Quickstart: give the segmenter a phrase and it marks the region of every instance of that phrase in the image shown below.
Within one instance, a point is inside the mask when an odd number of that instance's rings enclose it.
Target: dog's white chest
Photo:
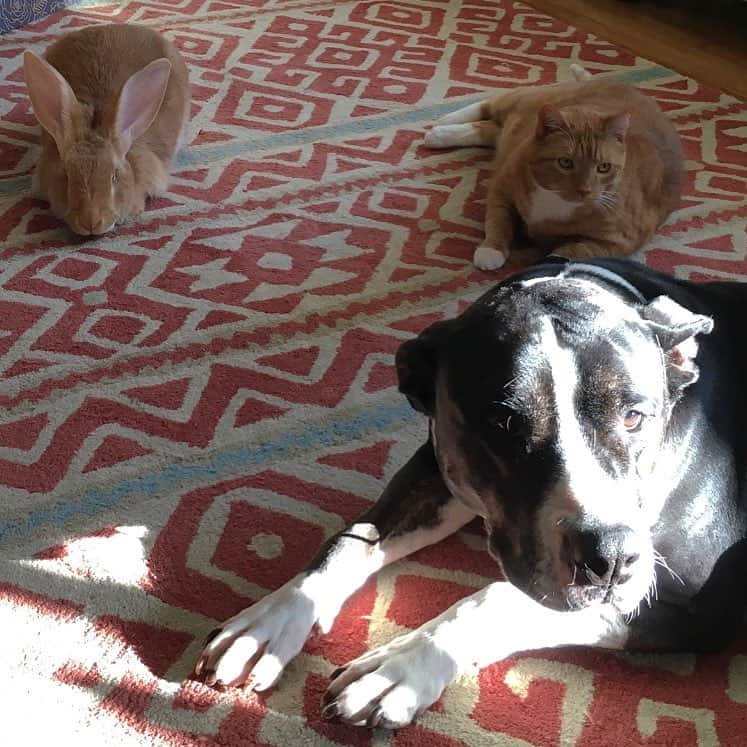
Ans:
[[[537,185],[530,196],[528,214],[525,219],[528,225],[536,225],[548,221],[565,221],[571,218],[579,206],[577,202],[567,202],[555,192]]]

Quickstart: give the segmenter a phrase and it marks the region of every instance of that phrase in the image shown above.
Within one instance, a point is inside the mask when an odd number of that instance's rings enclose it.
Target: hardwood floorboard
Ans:
[[[626,2],[622,0],[523,0],[530,5],[545,13],[616,44],[627,47],[638,55],[678,71],[703,83],[747,100],[747,4],[729,0],[712,0],[708,2]]]

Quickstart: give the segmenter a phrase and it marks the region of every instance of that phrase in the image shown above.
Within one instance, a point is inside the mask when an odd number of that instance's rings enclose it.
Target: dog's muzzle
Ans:
[[[571,529],[564,534],[561,547],[561,559],[571,571],[572,576],[571,585],[583,587],[595,587],[607,590],[607,596],[611,596],[613,587],[627,582],[632,578],[641,555],[640,541],[633,530],[623,525],[609,528],[595,529]]]

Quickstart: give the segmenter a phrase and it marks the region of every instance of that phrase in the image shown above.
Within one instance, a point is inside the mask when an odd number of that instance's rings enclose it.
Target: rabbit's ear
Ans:
[[[72,119],[74,110],[78,108],[79,104],[71,87],[62,75],[46,61],[27,50],[24,54],[24,74],[34,112],[40,124],[55,140],[59,152],[63,153],[63,146],[72,134]]]
[[[122,155],[128,152],[133,142],[139,138],[149,127],[157,115],[166,91],[172,65],[167,58],[160,58],[150,63],[128,79],[123,87],[118,100],[115,124],[115,133]]]

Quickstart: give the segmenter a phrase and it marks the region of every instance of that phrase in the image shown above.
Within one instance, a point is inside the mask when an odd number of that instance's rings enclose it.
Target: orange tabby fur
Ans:
[[[518,229],[523,226],[533,243],[570,258],[631,254],[643,245],[679,203],[683,171],[681,145],[676,131],[651,98],[627,85],[588,76],[587,72],[574,65],[575,82],[512,91],[447,115],[427,134],[426,143],[432,147],[450,147],[454,145],[496,145],[497,155],[486,207],[485,240],[475,253],[475,264],[482,269],[495,269],[505,262]]]

